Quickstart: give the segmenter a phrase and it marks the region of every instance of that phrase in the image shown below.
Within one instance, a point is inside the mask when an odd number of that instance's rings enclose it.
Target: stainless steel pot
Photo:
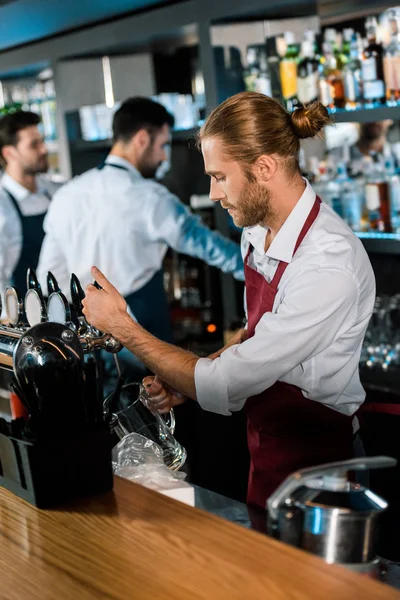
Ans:
[[[386,501],[362,486],[349,482],[347,476],[348,471],[396,466],[397,460],[383,456],[381,457],[362,458],[327,464],[301,470],[288,477],[267,500],[269,532],[276,538],[317,555],[324,559],[327,563],[338,563],[347,565],[372,563],[376,557],[374,545],[377,518],[387,507]]]

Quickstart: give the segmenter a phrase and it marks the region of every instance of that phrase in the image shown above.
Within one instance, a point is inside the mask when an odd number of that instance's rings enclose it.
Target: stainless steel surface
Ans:
[[[376,558],[375,545],[375,531],[378,517],[387,507],[386,501],[362,486],[350,483],[344,475],[348,471],[395,466],[397,461],[389,457],[379,456],[321,465],[296,472],[285,480],[267,501],[269,529],[272,535],[280,540],[308,551],[321,557],[328,563],[351,564],[369,564]]]

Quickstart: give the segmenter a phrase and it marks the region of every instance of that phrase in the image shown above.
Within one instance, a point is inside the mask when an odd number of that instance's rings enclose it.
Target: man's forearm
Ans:
[[[190,398],[196,399],[196,393],[194,376],[195,366],[199,359],[196,355],[159,340],[133,321],[127,313],[113,329],[112,333],[121,343],[138,357],[152,372],[156,374],[166,383]]]

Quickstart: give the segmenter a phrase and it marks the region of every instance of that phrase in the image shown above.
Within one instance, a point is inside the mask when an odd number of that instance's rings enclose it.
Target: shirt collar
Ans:
[[[142,176],[138,170],[132,163],[121,157],[114,155],[108,155],[106,159],[105,164],[112,164],[121,166],[127,169],[136,176],[140,178],[142,178]]]
[[[267,228],[258,225],[245,229],[244,234],[247,239],[259,254],[265,255],[276,260],[290,263],[292,258],[297,240],[315,201],[316,195],[309,182],[305,180],[306,186],[302,195],[283,224],[266,252],[264,250],[265,239]]]
[[[11,193],[14,198],[19,202],[25,201],[24,200],[33,193],[18,182],[7,173],[4,173],[1,179],[1,184],[4,189],[10,193]]]

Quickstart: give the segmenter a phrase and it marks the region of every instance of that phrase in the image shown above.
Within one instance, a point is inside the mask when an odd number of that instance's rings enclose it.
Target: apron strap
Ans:
[[[112,163],[108,163],[105,159],[104,161],[100,163],[97,167],[97,170],[101,171],[102,170],[103,170],[105,166],[107,166],[118,169],[126,171],[130,172],[128,171],[130,170],[126,167],[125,166]]]
[[[319,213],[321,203],[321,199],[317,196],[313,206],[302,228],[296,243],[292,256],[294,256],[299,247],[313,224],[317,217]],[[277,288],[280,281],[289,263],[282,261],[280,261],[273,278],[271,282],[272,286]]]

